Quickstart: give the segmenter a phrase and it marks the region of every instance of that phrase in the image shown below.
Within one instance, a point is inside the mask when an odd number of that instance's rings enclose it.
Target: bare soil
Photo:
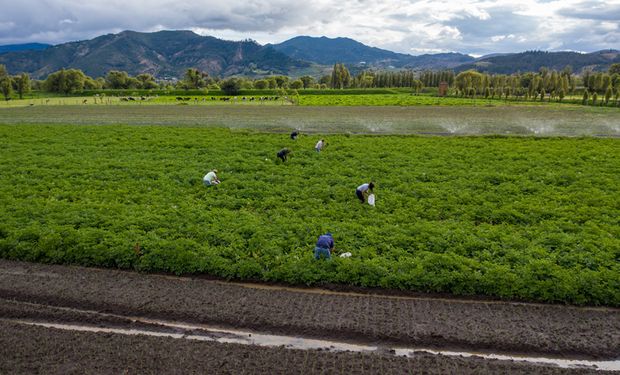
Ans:
[[[188,373],[197,372],[220,373],[418,373],[539,373],[590,372],[585,369],[569,370],[524,363],[420,354],[411,359],[384,353],[338,353],[315,350],[298,350],[191,341],[164,337],[128,336],[106,333],[60,331],[56,329],[21,325],[13,320],[25,320],[158,329],[136,322],[102,313],[214,325],[260,332],[346,341],[377,345],[398,345],[472,351],[485,351],[579,358],[616,359],[620,350],[620,310],[609,308],[580,308],[568,306],[434,298],[385,296],[235,284],[202,279],[140,274],[133,272],[35,264],[0,260],[0,359],[0,373],[122,373]],[[92,313],[70,311],[64,307],[96,311]]]

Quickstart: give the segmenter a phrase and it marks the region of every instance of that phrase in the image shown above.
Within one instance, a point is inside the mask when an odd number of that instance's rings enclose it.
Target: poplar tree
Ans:
[[[336,72],[337,70],[337,75],[338,79],[336,88],[338,88],[342,89],[348,87],[349,87],[351,79],[350,73],[349,72],[347,68],[342,63],[340,64],[336,64],[335,67]]]
[[[587,105],[589,97],[589,93],[587,89],[584,89],[582,100],[582,104],[585,105]]]
[[[22,99],[23,98],[23,94],[29,93],[31,90],[30,76],[26,73],[22,73],[21,75],[14,77],[14,81],[16,86],[16,90],[18,94],[20,99]]]
[[[1,64],[0,65],[0,90],[4,96],[5,100],[9,100],[11,96],[12,92],[12,80],[7,71],[5,66]]]
[[[604,101],[605,105],[607,105],[612,95],[612,87],[610,83],[607,87],[606,92],[605,90]]]

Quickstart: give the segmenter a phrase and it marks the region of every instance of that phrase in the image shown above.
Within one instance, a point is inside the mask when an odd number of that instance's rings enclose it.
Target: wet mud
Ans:
[[[540,365],[506,361],[486,360],[479,358],[454,358],[421,353],[410,358],[389,354],[371,353],[332,352],[321,350],[301,350],[218,343],[139,335],[132,336],[109,333],[76,332],[0,321],[0,373],[23,374],[156,374],[172,373],[247,374],[316,374],[320,373],[353,374],[444,374],[449,373],[470,374],[493,373],[528,374],[597,374],[606,373],[589,369],[563,369]]]
[[[170,348],[190,345],[215,351],[230,351],[232,358],[240,354],[234,371],[223,365],[221,373],[265,372],[261,368],[282,368],[284,372],[405,373],[427,367],[442,369],[441,373],[496,372],[525,373],[570,370],[516,362],[417,354],[412,358],[376,353],[334,353],[317,350],[252,347],[239,348],[234,344],[188,342],[168,337],[121,337],[115,333],[70,332],[47,327],[21,326],[10,320],[24,320],[87,324],[94,326],[131,327],[147,330],[188,333],[181,329],[167,328],[126,318],[130,316],[212,325],[268,333],[326,339],[384,347],[402,346],[517,354],[542,355],[571,358],[616,359],[620,350],[620,309],[579,308],[567,306],[422,298],[395,298],[391,296],[309,292],[287,288],[255,288],[250,285],[230,284],[202,279],[167,277],[122,271],[43,265],[0,260],[0,321],[3,326],[0,346],[4,349],[37,344],[28,341],[41,341],[40,336],[14,335],[11,330],[35,332],[69,342],[83,340],[92,350],[92,363],[104,362],[102,353],[97,353],[95,342],[104,338],[118,343],[113,345],[136,345],[141,348],[152,340]],[[166,362],[145,359],[159,349],[152,348],[141,354],[145,358],[125,368],[132,372],[158,372]],[[39,372],[36,368],[20,370],[17,359],[26,360],[29,354],[24,352],[11,360],[0,372]],[[122,372],[127,352],[118,363],[103,363],[101,369],[90,367],[95,372]],[[255,349],[266,356],[251,355],[257,370],[246,368],[246,354]],[[43,355],[53,361],[42,368],[68,372],[48,355]],[[197,364],[189,371],[203,372]],[[74,308],[93,312],[76,312],[65,308]],[[354,363],[351,372],[343,362]],[[266,357],[274,361],[267,367]],[[57,350],[51,343],[48,350]],[[295,361],[305,358],[300,364]]]

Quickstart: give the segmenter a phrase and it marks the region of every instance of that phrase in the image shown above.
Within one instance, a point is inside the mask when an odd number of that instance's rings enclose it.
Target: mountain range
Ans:
[[[4,64],[12,75],[27,71],[33,78],[42,79],[52,72],[65,68],[76,68],[93,77],[103,76],[110,70],[126,71],[131,75],[149,73],[158,78],[180,78],[188,68],[196,68],[218,77],[241,75],[255,77],[278,74],[297,76],[307,74],[317,76],[328,73],[334,63],[344,63],[353,72],[365,69],[403,69],[426,70],[452,69],[456,72],[474,68],[480,71],[508,74],[519,71],[537,71],[543,66],[553,69],[562,69],[569,64],[576,73],[582,69],[605,70],[613,63],[620,62],[620,50],[607,50],[590,53],[529,51],[521,53],[488,55],[478,59],[462,53],[445,53],[414,56],[368,46],[349,38],[334,38],[299,36],[278,44],[261,45],[252,40],[229,41],[207,36],[201,36],[190,31],[163,31],[148,33],[125,31],[120,33],[103,35],[90,40],[65,43],[53,46],[38,44],[0,46],[0,64]]]
[[[0,53],[8,52],[23,51],[27,51],[32,50],[34,51],[47,49],[52,46],[50,44],[34,43],[28,43],[24,44],[20,44],[6,45],[0,46]]]
[[[312,62],[324,65],[332,65],[336,63],[343,63],[350,66],[368,66],[386,68],[437,69],[453,68],[464,63],[472,62],[476,59],[470,56],[458,53],[448,53],[414,56],[390,51],[374,47],[370,47],[349,38],[337,38],[298,36],[279,44],[267,45],[293,58]]]

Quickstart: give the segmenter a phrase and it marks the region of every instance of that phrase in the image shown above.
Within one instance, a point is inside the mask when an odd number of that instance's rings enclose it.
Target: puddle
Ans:
[[[469,357],[480,357],[486,359],[490,359],[506,361],[517,361],[532,363],[537,363],[557,366],[561,368],[586,368],[604,371],[620,371],[620,360],[603,361],[577,360],[564,359],[541,357],[532,357],[513,355],[515,356],[484,353],[448,351],[440,351],[428,349],[419,349],[415,350],[403,348],[394,348],[396,355],[401,356],[414,357],[416,352],[421,352],[439,355]]]
[[[410,348],[377,346],[289,336],[265,334],[239,330],[220,328],[206,325],[171,322],[145,318],[127,317],[111,314],[101,314],[129,319],[136,322],[155,324],[169,328],[181,329],[189,331],[188,333],[168,332],[140,329],[104,327],[96,327],[84,325],[54,323],[19,320],[5,320],[15,323],[74,331],[111,333],[129,335],[141,335],[214,342],[221,343],[229,343],[267,347],[283,347],[291,349],[309,350],[318,349],[334,352],[379,352],[383,354],[390,353],[397,356],[413,357],[420,353],[449,356],[474,357],[504,361],[512,361],[543,364],[556,366],[562,368],[585,368],[609,371],[620,371],[620,360],[602,361],[565,359],[542,357],[532,357],[516,355],[507,355],[477,352],[466,352],[437,350],[424,348]]]

